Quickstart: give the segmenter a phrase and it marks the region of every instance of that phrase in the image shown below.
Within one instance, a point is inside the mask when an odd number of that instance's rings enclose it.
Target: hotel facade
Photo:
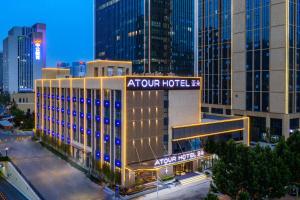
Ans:
[[[126,75],[126,67],[122,76],[100,76],[97,61],[89,62],[87,77],[83,78],[53,78],[53,70],[60,74],[59,69],[49,69],[52,79],[44,75],[44,79],[36,80],[36,95],[35,100],[36,118],[35,125],[37,135],[67,155],[76,162],[96,176],[107,170],[117,174],[117,183],[124,187],[129,187],[136,184],[137,180],[142,178],[146,182],[155,181],[157,176],[162,177],[169,175],[177,175],[183,172],[189,172],[196,171],[200,167],[205,168],[211,166],[211,156],[204,152],[203,147],[206,141],[211,139],[222,140],[233,139],[249,145],[249,126],[247,117],[234,117],[201,115],[201,97],[202,79],[197,77],[148,76]]]

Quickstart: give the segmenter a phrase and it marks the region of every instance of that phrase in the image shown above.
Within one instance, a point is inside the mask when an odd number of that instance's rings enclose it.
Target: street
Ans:
[[[157,197],[157,193],[155,192],[136,198],[135,200],[140,200],[144,199],[151,200],[158,200],[156,199],[163,200],[174,200],[178,199],[183,200],[198,200],[203,199],[206,197],[210,187],[210,182],[211,181],[207,180],[205,181],[196,183],[188,185],[183,185],[185,186],[180,185],[175,187],[165,189],[158,192],[158,199]]]
[[[106,194],[102,191],[102,187],[96,184],[87,178],[84,173],[73,167],[66,162],[44,148],[40,144],[35,142],[30,139],[26,139],[21,141],[10,141],[6,143],[1,142],[0,147],[1,150],[8,146],[9,149],[8,154],[16,165],[31,183],[42,195],[45,199],[54,200],[58,200],[62,199],[67,200],[94,200],[105,199],[107,198]]]

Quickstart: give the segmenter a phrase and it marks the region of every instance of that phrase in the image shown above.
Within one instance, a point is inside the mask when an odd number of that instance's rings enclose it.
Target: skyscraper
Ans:
[[[32,92],[34,89],[34,80],[41,77],[41,68],[46,66],[46,24],[36,24],[31,27],[14,27],[8,32],[8,36],[3,40],[3,90],[10,93],[17,92]]]
[[[3,54],[4,53],[0,52],[0,91],[4,90],[3,89]]]
[[[184,75],[193,75],[193,21],[194,17],[193,12],[193,0],[182,1],[180,0],[122,0],[123,1],[95,0],[95,59],[129,60],[133,62],[133,71],[139,73],[152,73],[156,72],[167,73],[172,72]]]
[[[199,34],[198,53],[198,65],[200,74],[204,79],[204,99],[203,112],[224,113],[231,113],[237,115],[246,115],[250,117],[251,127],[251,139],[255,141],[260,140],[269,133],[273,136],[283,136],[287,138],[292,130],[299,129],[300,97],[300,21],[299,17],[300,9],[299,1],[292,0],[288,1],[262,0],[248,0],[244,1],[232,0],[206,1],[199,0],[196,15],[198,15]]]

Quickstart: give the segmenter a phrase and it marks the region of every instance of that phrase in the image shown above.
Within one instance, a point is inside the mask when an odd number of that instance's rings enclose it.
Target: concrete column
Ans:
[[[286,139],[289,137],[290,133],[290,122],[289,115],[284,115],[283,119],[281,120],[283,121],[282,126],[282,134],[285,138]]]

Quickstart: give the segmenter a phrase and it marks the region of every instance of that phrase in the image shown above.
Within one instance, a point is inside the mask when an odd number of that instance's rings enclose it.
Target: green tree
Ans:
[[[226,145],[222,144],[223,152],[218,155],[219,159],[215,164],[213,168],[213,179],[216,186],[219,191],[235,199],[239,199],[242,192],[248,193],[252,199],[257,199],[281,197],[286,193],[285,186],[287,186],[289,181],[289,169],[282,158],[277,156],[276,152],[271,150],[272,149],[258,146],[254,148],[247,147],[241,144],[237,144],[230,140]]]

